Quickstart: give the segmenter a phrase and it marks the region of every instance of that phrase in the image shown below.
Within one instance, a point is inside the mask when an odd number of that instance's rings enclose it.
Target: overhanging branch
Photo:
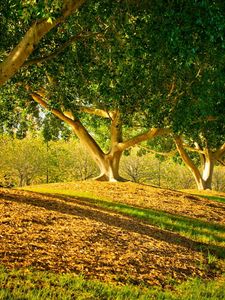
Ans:
[[[183,147],[187,150],[192,152],[196,152],[200,154],[205,154],[205,152],[204,151],[200,149],[195,147],[195,148],[190,146],[185,143],[183,143]]]
[[[30,93],[31,97],[38,103],[43,107],[48,110],[56,116],[61,120],[65,122],[72,127],[73,130],[83,145],[87,148],[94,159],[95,159],[97,155],[99,158],[103,159],[104,155],[104,154],[100,147],[84,126],[82,124],[79,119],[72,120],[71,118],[67,116],[62,112],[60,110],[49,107],[48,103],[37,93]]]
[[[34,93],[34,92],[30,94],[34,101],[36,102],[46,109],[51,112],[60,119],[70,125],[74,126],[75,121],[73,120],[69,117],[64,114],[61,111],[50,107],[48,103],[45,101],[43,99],[38,93]]]
[[[0,64],[0,85],[2,85],[16,73],[23,65],[26,60],[31,54],[34,50],[36,46],[45,35],[58,24],[62,22],[85,2],[87,0],[64,0],[64,7],[60,17],[52,21],[52,23],[45,19],[37,20],[34,22],[25,34],[22,39],[17,45],[9,54],[5,60]]]
[[[29,60],[24,63],[23,66],[28,66],[44,62],[48,61],[54,58],[64,51],[64,50],[74,42],[81,39],[90,38],[90,37],[99,35],[101,33],[95,33],[83,34],[83,32],[82,32],[78,34],[74,36],[73,36],[66,42],[55,50],[55,51],[48,55],[41,57],[39,57],[32,59]]]
[[[108,118],[109,120],[110,116],[110,112],[108,112],[102,109],[93,108],[89,107],[82,106],[78,109],[82,112],[83,112],[94,115],[99,116],[104,118]]]

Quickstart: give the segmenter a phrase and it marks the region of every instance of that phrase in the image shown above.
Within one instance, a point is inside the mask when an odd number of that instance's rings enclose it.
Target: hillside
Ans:
[[[89,182],[76,182],[68,184],[54,184],[30,187],[31,191],[8,189],[0,189],[0,263],[8,268],[33,268],[39,270],[51,270],[55,272],[74,272],[88,278],[92,278],[123,283],[169,286],[174,282],[181,282],[191,277],[216,278],[224,271],[223,259],[225,255],[225,203],[210,200],[176,191],[154,188],[149,186],[130,183]],[[42,194],[44,191],[52,194]],[[221,200],[225,199],[221,193]],[[139,216],[134,214],[135,209]]]

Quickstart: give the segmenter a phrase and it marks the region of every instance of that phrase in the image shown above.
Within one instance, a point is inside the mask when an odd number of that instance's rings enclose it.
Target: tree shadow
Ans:
[[[154,239],[165,242],[183,246],[189,249],[203,253],[205,257],[208,257],[209,252],[219,258],[225,258],[225,247],[214,245],[210,245],[203,242],[198,242],[183,236],[178,233],[170,231],[166,229],[166,221],[160,220],[161,226],[165,226],[165,229],[159,228],[157,224],[152,224],[141,218],[141,223],[139,218],[135,217],[128,214],[119,212],[115,210],[115,207],[134,208],[134,207],[114,202],[115,203],[102,200],[80,197],[73,197],[65,195],[57,195],[29,192],[26,191],[26,194],[18,194],[2,193],[0,190],[0,198],[12,202],[28,204],[37,207],[44,208],[47,210],[67,214],[100,222],[113,227],[147,236]],[[139,208],[139,210],[147,212],[156,216],[162,216],[162,214],[173,219],[179,219],[184,222],[186,226],[195,224],[196,221],[203,229],[206,225],[209,229],[211,225],[213,230],[217,228],[225,232],[225,226],[212,224],[194,219],[170,214],[159,211]],[[104,204],[107,206],[110,202],[110,207],[100,207]]]

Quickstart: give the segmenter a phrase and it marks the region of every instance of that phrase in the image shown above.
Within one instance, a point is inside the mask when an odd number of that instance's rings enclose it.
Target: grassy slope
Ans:
[[[209,252],[210,260],[214,260],[213,256],[220,258],[225,258],[224,245],[225,247],[225,236],[224,227],[217,223],[210,223],[202,220],[185,217],[186,216],[174,215],[163,211],[159,211],[152,209],[148,209],[129,205],[105,199],[88,191],[76,191],[68,185],[67,188],[62,188],[60,184],[51,184],[49,185],[43,185],[27,187],[26,190],[42,193],[64,195],[62,196],[79,197],[85,199],[90,203],[94,204],[97,206],[102,207],[144,220],[151,224],[163,229],[178,233],[180,235],[188,238],[200,243],[199,246],[203,251],[205,250]],[[212,191],[210,195],[201,193],[201,196],[214,201],[214,199]],[[225,197],[215,196],[217,202],[225,202]],[[195,190],[190,194],[197,194]]]
[[[185,299],[183,300],[191,299],[195,300],[200,299],[225,299],[225,277],[223,276],[217,281],[204,282],[198,279],[191,280],[178,286],[174,287],[174,291],[163,291],[159,289],[148,289],[143,287],[125,286],[117,286],[113,284],[108,284],[97,281],[86,281],[81,277],[70,274],[64,274],[58,275],[48,272],[36,272],[31,270],[19,271],[8,271],[2,268],[0,272],[0,299],[104,299]],[[139,207],[136,207],[122,203],[116,203],[108,199],[103,199],[88,192],[76,191],[68,189],[61,189],[59,185],[45,185],[26,188],[29,190],[44,193],[67,195],[74,197],[78,196],[89,199],[94,205],[113,210],[142,219],[158,227],[164,228],[173,232],[177,232],[182,236],[186,236],[196,241],[207,243],[210,250],[213,254],[209,253],[209,264],[214,262],[220,257],[224,258],[223,247],[225,243],[224,228],[218,224],[208,223],[201,220],[195,220],[181,216],[177,216],[167,213]],[[225,199],[222,195],[215,195],[222,203]],[[213,200],[214,195],[205,195],[208,197]]]

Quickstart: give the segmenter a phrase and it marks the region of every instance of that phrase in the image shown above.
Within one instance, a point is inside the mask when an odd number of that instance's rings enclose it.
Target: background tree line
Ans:
[[[46,142],[41,136],[37,137],[28,136],[23,139],[14,139],[6,135],[1,137],[0,144],[0,185],[4,187],[20,186],[24,186],[32,184],[44,183],[65,182],[77,180],[87,180],[96,176],[98,171],[95,164],[78,140],[71,139],[65,140],[50,141]],[[193,178],[185,166],[181,163],[177,162],[171,157],[158,156],[150,152],[143,151],[139,146],[124,154],[120,165],[120,171],[123,177],[134,182],[151,184],[160,187],[176,189],[186,189],[195,188],[195,183]],[[220,166],[216,166],[213,181],[213,188],[218,191],[225,191],[225,172],[224,168]]]

